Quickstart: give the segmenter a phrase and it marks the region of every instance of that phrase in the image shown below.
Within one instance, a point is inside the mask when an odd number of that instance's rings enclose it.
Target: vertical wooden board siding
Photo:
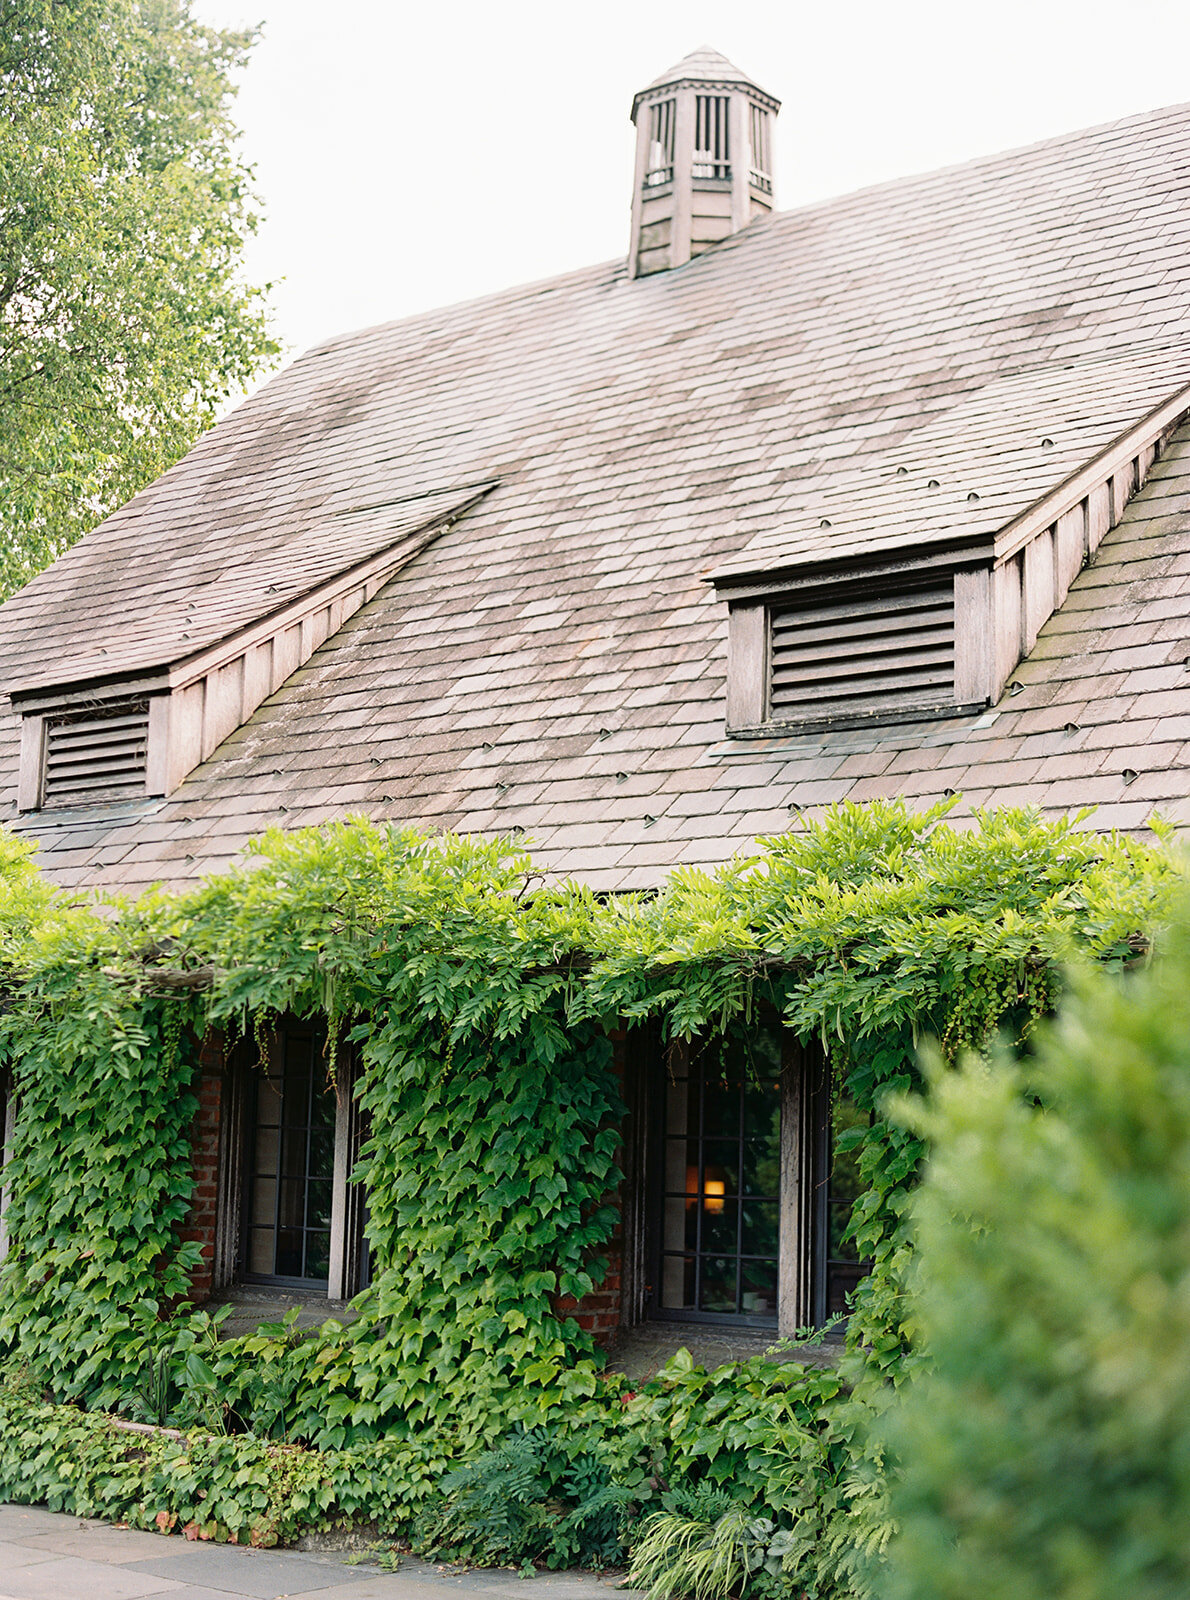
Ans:
[[[220,1110],[218,1181],[217,1190],[215,1250],[211,1281],[215,1290],[227,1288],[234,1282],[240,1250],[241,1212],[245,1176],[244,1162],[247,1127],[248,1095],[256,1090],[256,1072],[246,1058],[247,1047],[241,1047],[230,1064],[225,1065],[222,1083],[222,1102]]]
[[[675,137],[672,227],[669,260],[670,267],[679,266],[690,259],[692,178],[693,157],[695,133],[695,95],[691,89],[682,89],[677,93],[675,112]]]
[[[1023,550],[1022,607],[1022,655],[1028,655],[1035,645],[1040,628],[1052,613],[1054,596],[1054,541],[1052,529],[1047,529],[1031,541]]]
[[[1158,442],[1154,441],[1143,448],[1140,453],[1137,464],[1138,468],[1138,479],[1137,488],[1143,486],[1145,480],[1158,452]]]
[[[992,599],[992,573],[985,567],[967,571],[956,571],[954,579],[955,634],[955,700],[962,705],[985,703],[994,695],[993,651],[994,623]]]
[[[206,678],[177,691],[168,696],[167,771],[165,794],[171,794],[190,771],[199,764],[203,757],[202,736],[204,706],[206,690]]]
[[[998,699],[1010,675],[1020,660],[1022,648],[1021,557],[1019,554],[993,573],[994,655],[995,675],[992,693],[994,699]]]
[[[202,754],[204,761],[242,721],[244,665],[243,656],[224,666],[213,670],[206,679],[207,691],[204,703],[202,729]]]
[[[273,637],[273,657],[272,688],[274,692],[301,664],[302,631],[300,624],[295,624]]]
[[[169,740],[171,717],[171,695],[160,695],[150,698],[149,706],[146,763],[146,793],[150,796],[165,796],[169,791]]]
[[[732,155],[731,172],[730,215],[732,231],[737,231],[748,223],[750,212],[750,182],[751,140],[749,124],[750,104],[744,95],[735,92],[729,100],[729,149]]]
[[[1086,532],[1088,557],[1095,553],[1103,537],[1111,525],[1112,499],[1111,484],[1109,480],[1091,492],[1087,502],[1087,515]]]
[[[1085,500],[1059,518],[1056,527],[1056,550],[1054,603],[1055,609],[1063,603],[1073,580],[1083,566],[1087,545],[1088,504]]]
[[[18,810],[36,810],[42,803],[45,757],[46,717],[40,713],[22,717],[18,781]]]
[[[300,652],[299,665],[304,664],[328,636],[330,623],[329,607],[322,607],[303,619],[300,625]]]
[[[1111,525],[1114,527],[1121,517],[1129,499],[1135,490],[1136,461],[1127,464],[1114,474],[1112,480],[1112,510]]]
[[[768,620],[766,607],[762,604],[732,606],[729,613],[726,706],[726,726],[729,731],[761,726],[767,714],[768,658]]]
[[[244,657],[243,698],[243,713],[246,719],[268,696],[272,690],[273,664],[272,640],[268,639],[248,648]]]

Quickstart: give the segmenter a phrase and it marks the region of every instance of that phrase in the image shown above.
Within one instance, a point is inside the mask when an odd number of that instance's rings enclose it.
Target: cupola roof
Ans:
[[[773,102],[774,108],[780,104],[764,91],[745,73],[721,53],[704,44],[686,56],[667,71],[658,76],[635,96],[632,114],[634,121],[639,102],[654,90],[683,82],[704,82],[720,84],[736,83],[750,87],[766,99]]]

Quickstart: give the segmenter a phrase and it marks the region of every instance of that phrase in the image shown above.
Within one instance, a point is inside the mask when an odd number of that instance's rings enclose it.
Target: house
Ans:
[[[1190,106],[1176,107],[786,213],[775,211],[770,132],[779,102],[714,51],[698,50],[638,94],[630,240],[626,259],[330,341],[303,355],[0,611],[4,821],[38,843],[48,873],[81,890],[188,884],[230,863],[256,833],[361,813],[463,832],[524,834],[547,870],[611,892],[655,886],[674,865],[714,865],[830,801],[886,795],[1097,810],[1091,826],[1141,830],[1153,813],[1190,821]],[[848,1198],[830,1158],[829,1099],[773,1032],[757,1045],[764,1072],[692,1055],[668,1096],[650,1094],[647,1044],[626,1065],[635,1104],[621,1284],[588,1313],[602,1329],[648,1317],[763,1328],[824,1315],[860,1269],[830,1249],[829,1213]],[[349,1093],[322,1094],[311,1027],[296,1023],[276,1036],[269,1074],[258,1082],[213,1050],[203,1087],[195,1234],[210,1245],[212,1287],[240,1278],[343,1298],[366,1274],[358,1193],[346,1180],[358,1131]],[[684,1202],[693,1180],[701,1219],[695,1243],[666,1220],[665,1196]],[[284,1166],[279,1127],[305,1134],[301,1170]],[[755,1196],[746,1229],[729,1197]]]

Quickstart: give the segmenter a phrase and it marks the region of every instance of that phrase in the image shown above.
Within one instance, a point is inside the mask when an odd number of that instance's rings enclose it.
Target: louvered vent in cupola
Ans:
[[[46,806],[76,805],[139,796],[145,794],[149,707],[145,700],[78,711],[46,720],[42,803]]]
[[[930,574],[866,589],[850,586],[776,604],[770,609],[770,719],[774,722],[819,722],[837,718],[859,718],[952,705],[955,695],[954,577]]]

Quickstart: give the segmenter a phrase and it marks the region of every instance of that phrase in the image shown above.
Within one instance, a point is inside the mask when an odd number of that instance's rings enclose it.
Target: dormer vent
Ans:
[[[932,574],[866,590],[851,587],[773,606],[770,610],[770,691],[767,721],[781,723],[872,716],[953,705],[955,680],[954,586],[952,576]]]
[[[141,796],[145,787],[148,744],[149,706],[147,699],[80,711],[46,719],[41,803],[46,807],[104,802]]]
[[[629,273],[636,278],[680,266],[773,209],[771,122],[780,105],[716,51],[701,48],[636,96],[632,110],[637,136]]]

